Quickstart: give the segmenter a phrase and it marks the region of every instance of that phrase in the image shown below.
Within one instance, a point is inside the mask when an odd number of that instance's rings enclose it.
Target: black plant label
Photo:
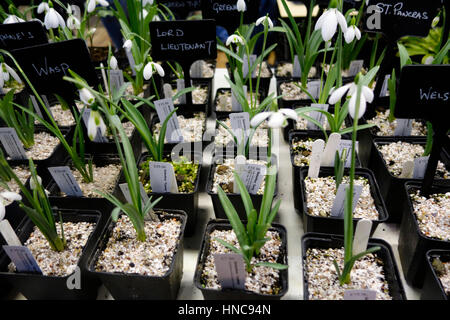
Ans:
[[[25,22],[9,24],[0,24],[0,49],[4,49],[9,51],[13,50],[47,43],[48,42],[47,35],[43,26],[39,21],[31,21],[29,22]]]

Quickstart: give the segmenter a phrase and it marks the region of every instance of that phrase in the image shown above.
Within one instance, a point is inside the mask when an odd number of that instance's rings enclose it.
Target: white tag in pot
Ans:
[[[133,56],[131,52],[132,51],[126,50],[125,50],[130,67],[132,71],[132,75],[134,76],[136,75],[135,66],[135,61]]]
[[[414,164],[413,177],[415,179],[423,179],[425,175],[426,169],[428,164],[429,156],[426,156],[424,157],[415,158],[414,160]]]
[[[386,75],[384,80],[383,83],[380,93],[380,97],[385,97],[387,96],[388,86],[388,82],[391,76],[392,75]]]
[[[414,162],[412,161],[407,161],[403,163],[401,175],[400,173],[399,178],[404,178],[404,179],[413,177],[414,167]]]
[[[351,167],[351,162],[352,144],[352,140],[349,140],[341,139],[338,148],[338,150],[340,157],[343,153],[344,148],[346,151],[346,157],[344,165],[345,168],[347,168]],[[356,146],[356,151],[358,151],[359,145],[358,141],[356,141],[355,148]],[[334,161],[333,164],[334,166]]]
[[[205,61],[201,60],[197,60],[199,61],[194,62],[191,67],[190,72],[192,78],[202,78],[203,76],[203,66],[205,63]]]
[[[79,185],[68,166],[61,166],[57,167],[52,167],[48,168],[49,171],[60,190],[68,196],[78,197],[82,197],[83,195],[82,191]]]
[[[178,188],[173,166],[171,163],[165,162],[153,162],[153,161],[149,163],[149,169],[150,181],[152,192],[157,193],[178,193]]]
[[[320,84],[321,86],[320,80],[312,80],[314,81],[309,81],[307,84],[307,90],[314,99],[318,99],[320,94]]]
[[[255,164],[251,164],[247,163],[245,166],[244,172],[241,176],[241,178],[249,193],[250,194],[256,195],[259,190],[264,177],[265,177],[266,171],[266,166],[262,165]]]
[[[32,273],[43,274],[37,263],[35,259],[29,249],[25,246],[10,246],[4,245],[3,248],[5,252],[14,264],[16,268],[19,273]]]
[[[309,112],[309,116],[321,124],[323,124],[325,116],[324,114],[318,111],[311,111],[313,112]],[[329,105],[327,104],[311,104],[311,108],[312,107],[318,108],[324,111],[328,111]],[[310,121],[307,121],[307,129],[310,130],[318,130],[320,129],[317,125]]]
[[[239,143],[246,142],[247,140],[250,128],[250,123],[249,116],[248,112],[243,112],[239,113],[231,113],[229,116],[231,124],[232,131],[235,136],[236,136]]]
[[[110,92],[114,92],[119,90],[124,84],[124,78],[122,70],[118,69],[119,70],[108,70],[110,82],[110,88],[111,88]]]
[[[246,277],[245,266],[243,258],[240,254],[230,253],[232,254],[214,254],[214,263],[218,278],[222,288],[241,289],[245,289],[245,279]]]
[[[178,79],[176,80],[177,88],[177,92],[179,92],[185,89],[185,83],[184,79]],[[178,100],[180,104],[186,104],[186,94],[181,94],[183,95],[179,96]]]
[[[128,203],[132,203],[132,201],[128,185],[128,183],[121,183],[123,184],[119,184],[119,186],[125,198]],[[149,199],[147,194],[142,184],[143,183],[139,183],[140,189],[140,194],[143,207],[146,203],[147,203]],[[151,209],[145,219],[146,221],[148,216],[148,220],[155,221],[160,221],[157,215],[155,214],[153,209]]]
[[[3,237],[6,242],[9,246],[21,246],[22,244],[16,234],[14,230],[7,219],[0,221],[0,233]]]
[[[352,61],[349,68],[349,72],[348,76],[350,77],[354,77],[355,76],[360,72],[363,67],[364,61],[362,60],[356,60]]]
[[[397,124],[394,132],[394,136],[411,136],[412,129],[412,125],[413,119],[401,119],[397,118],[396,121]]]
[[[4,127],[6,128],[0,128],[0,140],[6,152],[12,160],[22,160],[27,159],[26,153],[21,141],[18,137],[16,130],[13,128]]]
[[[243,66],[242,64],[243,70],[243,76],[245,79],[248,75],[250,68],[254,65],[255,65],[257,58],[257,56],[253,54],[248,58],[248,56],[244,54],[243,61]],[[256,71],[257,68],[255,67],[252,72],[252,73],[251,77],[255,77]]]
[[[345,210],[345,204],[346,200],[347,190],[349,186],[350,185],[341,183],[338,188],[332,208],[331,212],[331,216],[334,217],[339,217],[343,218]],[[362,186],[360,185],[356,185],[355,183],[353,193],[352,212],[353,212],[355,208],[360,196],[362,192]]]
[[[318,178],[320,168],[321,160],[322,154],[323,156],[325,142],[321,139],[316,139],[318,140],[315,140],[312,146],[312,151],[310,156],[308,173],[308,177],[314,178]]]
[[[293,78],[300,78],[301,76],[301,66],[299,62],[298,55],[296,55],[294,56],[293,71]]]
[[[165,99],[171,99],[171,101],[173,97],[173,93],[172,86],[171,85],[166,83],[166,84],[163,85],[163,91]]]
[[[372,221],[369,219],[362,219],[360,220],[359,220],[356,226],[353,243],[353,253],[352,251],[353,256],[354,256],[367,250],[367,245],[369,240],[371,228],[372,228]]]
[[[335,156],[336,152],[338,149],[341,139],[341,135],[338,133],[332,133],[328,138],[323,154],[320,165],[323,166],[333,166],[334,164]]]
[[[183,136],[181,131],[176,113],[175,112],[167,123],[166,135],[165,137],[168,143],[178,143],[183,142]],[[154,103],[161,125],[169,115],[174,109],[172,99],[165,98],[167,99],[163,99],[154,101]]]
[[[367,289],[349,289],[344,291],[344,300],[376,300],[376,291]]]
[[[235,112],[240,112],[243,110],[242,106],[239,102],[233,89],[231,89],[232,94],[231,98],[232,106],[232,111]],[[247,95],[247,86],[243,86],[244,96],[245,98]]]

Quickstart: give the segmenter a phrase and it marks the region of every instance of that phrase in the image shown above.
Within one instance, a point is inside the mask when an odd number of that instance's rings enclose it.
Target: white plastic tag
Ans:
[[[262,165],[254,164],[246,164],[245,167],[243,175],[241,177],[249,193],[255,195],[259,190],[264,177],[266,173],[266,166]]]
[[[350,186],[347,184],[343,184],[341,183],[338,188],[331,212],[331,216],[334,217],[341,217],[343,218],[345,210],[345,204],[346,200],[347,190]],[[352,212],[353,212],[355,208],[361,194],[362,190],[362,186],[360,185],[354,185],[353,196],[352,208]]]
[[[173,166],[171,163],[165,162],[150,162],[149,165],[150,182],[152,190],[152,192],[157,193],[178,193],[178,188]]]
[[[350,63],[349,72],[349,77],[353,77],[357,75],[361,70],[363,67],[364,61],[362,60],[355,60]]]
[[[414,165],[413,178],[416,179],[423,179],[425,175],[426,169],[428,164],[429,156],[425,156],[427,157],[423,157],[415,158],[414,161]]]
[[[344,291],[344,300],[376,300],[376,291],[367,289],[355,289],[353,290],[349,289]]]
[[[178,79],[176,80],[177,88],[177,92],[179,92],[185,89],[185,83],[184,79]],[[179,96],[178,100],[180,104],[186,104],[186,94],[181,94],[183,95]]]
[[[176,113],[175,112],[167,123],[166,135],[165,137],[168,143],[176,143],[183,142],[183,136],[181,131]],[[165,98],[167,99],[163,99],[154,101],[154,103],[161,125],[168,116],[174,109],[174,107],[172,99]]]
[[[250,124],[249,115],[247,112],[242,112],[240,113],[232,113],[229,115],[231,124],[231,127],[234,134],[237,138],[240,143],[244,142],[244,144],[247,140],[250,128]]]
[[[318,111],[313,111],[309,113],[309,116],[321,124],[323,124],[325,116],[324,114]],[[318,108],[325,111],[328,111],[329,105],[327,104],[311,104],[311,108],[312,107]],[[313,122],[307,121],[307,129],[310,130],[319,130],[319,127],[315,124]]]
[[[321,160],[322,154],[323,156],[325,142],[321,139],[316,139],[318,140],[315,140],[312,146],[312,152],[309,159],[309,162],[308,177],[314,178],[318,178],[320,168]]]
[[[22,244],[16,234],[9,222],[8,220],[4,220],[0,221],[0,232],[6,242],[9,246],[21,246]]]
[[[413,119],[401,119],[397,118],[396,121],[397,124],[394,132],[394,136],[411,136],[412,126]]]
[[[16,268],[19,273],[30,273],[43,274],[37,263],[35,259],[28,248],[29,247],[23,246],[10,246],[4,245],[3,248],[6,253],[16,267]]]
[[[293,71],[293,78],[300,78],[301,76],[301,67],[299,62],[298,55],[296,55],[294,56]]]
[[[241,255],[233,253],[229,254],[214,254],[214,258],[215,268],[217,273],[218,279],[222,287],[222,288],[241,289],[245,289],[245,283],[246,275],[244,261]]]

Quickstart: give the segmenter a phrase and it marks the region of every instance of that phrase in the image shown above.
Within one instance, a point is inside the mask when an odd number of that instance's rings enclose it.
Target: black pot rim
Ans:
[[[377,183],[375,178],[373,174],[369,169],[363,168],[355,168],[355,175],[356,177],[360,176],[368,178],[372,197],[375,199],[374,195],[378,197],[381,202],[380,207],[374,200],[379,217],[380,218],[376,220],[371,220],[380,223],[386,222],[388,220],[389,216],[388,212],[386,208]],[[330,217],[313,216],[306,210],[304,205],[303,212],[308,217],[320,220],[343,220],[343,218],[328,216]],[[304,178],[307,177],[307,172],[309,169],[309,165],[304,167],[300,168],[300,181],[304,181]],[[334,175],[333,174],[334,167],[320,167],[319,177],[321,172],[326,171],[326,176]],[[303,196],[304,201],[307,201],[307,196],[305,191],[303,187],[300,190]],[[361,220],[361,218],[353,218],[354,222]],[[345,168],[344,173],[349,171],[349,168]],[[330,172],[330,175],[327,173]]]
[[[207,288],[203,288],[200,282],[201,276],[201,261],[204,254],[209,249],[205,247],[207,236],[208,238],[210,233],[211,232],[207,233],[216,226],[222,226],[229,227],[231,230],[232,228],[227,219],[211,219],[207,223],[202,240],[201,247],[199,251],[196,266],[197,266],[194,275],[194,285],[202,291],[217,292],[242,292],[249,295],[255,295],[261,297],[265,297],[280,298],[284,296],[288,291],[288,277],[287,270],[280,270],[280,283],[282,286],[281,279],[282,275],[281,272],[284,271],[286,272],[286,288],[282,287],[280,293],[273,295],[263,294],[244,289],[245,290],[235,289],[223,289],[219,290]],[[282,245],[285,244],[286,253],[284,257],[284,260],[288,266],[288,255],[287,232],[286,228],[282,225],[277,223],[272,223],[272,226],[268,229],[274,231],[278,231],[282,240]],[[282,236],[284,234],[284,242]]]
[[[440,280],[438,274],[437,276],[436,271],[431,262],[431,259],[433,255],[438,256],[446,255],[450,256],[450,250],[436,249],[432,249],[426,252],[426,262],[428,267],[431,271],[431,273],[439,288],[444,296],[448,296],[446,297],[449,298],[449,296],[446,292]]]
[[[98,240],[95,244],[95,248],[89,257],[87,257],[85,264],[85,268],[87,272],[95,275],[99,275],[101,274],[111,276],[133,278],[139,279],[140,278],[145,277],[149,279],[163,279],[167,278],[172,274],[174,270],[175,258],[177,254],[179,254],[181,245],[183,240],[187,217],[186,213],[182,210],[170,209],[154,209],[155,213],[161,213],[166,212],[170,216],[174,217],[175,215],[181,222],[180,233],[178,242],[174,253],[172,259],[169,270],[162,276],[155,276],[145,275],[134,273],[126,273],[99,271],[94,271],[93,266],[101,252],[99,246],[100,242],[112,229],[115,223],[110,219],[109,220]]]

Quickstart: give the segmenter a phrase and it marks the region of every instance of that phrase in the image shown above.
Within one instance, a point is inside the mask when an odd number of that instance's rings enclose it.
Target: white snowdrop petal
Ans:
[[[293,120],[297,120],[298,118],[298,116],[294,109],[283,108],[278,110],[285,116]]]
[[[15,71],[14,69],[13,69],[5,63],[5,66],[8,72],[13,78],[15,80],[19,83],[22,83],[22,81],[18,75]]]
[[[5,206],[2,199],[0,199],[0,221],[4,219],[6,210],[5,207]]]
[[[339,24],[341,28],[344,33],[347,31],[347,24],[346,20],[344,16],[339,10],[335,9],[335,15]]]
[[[154,63],[155,68],[160,77],[164,77],[165,73],[163,68],[162,67],[162,66],[157,63]]]
[[[5,192],[0,193],[0,196],[10,201],[21,201],[22,199],[21,195],[17,193],[9,191],[5,191]]]
[[[87,12],[91,13],[92,12],[95,10],[96,5],[96,1],[94,0],[89,0],[89,2],[87,8]]]
[[[144,68],[143,73],[143,75],[145,80],[149,80],[152,77],[153,71],[152,63],[150,61],[149,64],[148,62]]]
[[[271,114],[271,112],[261,112],[253,116],[253,117],[250,122],[251,127],[255,127],[259,125],[262,122],[268,118]]]
[[[334,90],[329,99],[329,103],[334,105],[336,103],[341,100],[344,95],[348,90],[350,86],[350,83],[339,88]]]
[[[356,37],[359,41],[361,38],[361,33],[359,29],[360,28],[354,27]]]
[[[344,36],[346,43],[350,43],[354,40],[355,36],[355,32],[354,28],[350,27],[351,28],[348,28],[346,32],[345,31]]]
[[[268,126],[271,128],[281,128],[283,125],[285,121],[285,118],[283,114],[279,112],[274,112],[269,118],[268,122]]]
[[[369,87],[365,86],[363,86],[362,89],[362,94],[363,94],[365,98],[369,103],[373,101],[374,96],[373,92]]]
[[[321,33],[324,40],[324,41],[328,41],[332,39],[332,38],[336,32],[337,28],[337,20],[336,15],[332,14],[329,14],[327,18],[324,22],[321,29]]]

